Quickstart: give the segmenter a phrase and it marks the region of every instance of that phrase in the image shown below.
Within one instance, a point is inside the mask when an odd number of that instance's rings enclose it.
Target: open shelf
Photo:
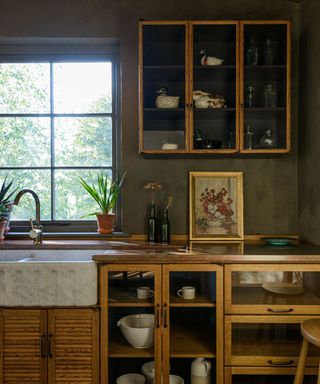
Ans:
[[[196,296],[195,299],[186,300],[176,296],[177,295],[171,295],[170,298],[170,307],[214,307],[217,305],[216,304],[212,302],[209,298],[201,296]]]
[[[214,334],[214,330],[206,332],[203,328],[199,329],[189,329],[180,324],[175,325],[171,325],[170,338],[170,357],[181,358],[191,358],[200,357],[211,358],[215,358]],[[211,335],[212,339],[207,336]]]
[[[112,358],[152,358],[154,355],[154,347],[143,349],[135,348],[130,345],[125,339],[121,332],[117,331],[115,333],[114,331],[109,344],[109,357]]]

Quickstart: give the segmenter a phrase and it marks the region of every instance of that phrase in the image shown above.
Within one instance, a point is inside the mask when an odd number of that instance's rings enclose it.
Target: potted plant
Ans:
[[[1,243],[4,239],[4,234],[8,221],[8,213],[9,209],[7,208],[6,204],[0,202],[0,241]]]
[[[126,172],[125,172],[122,177],[120,181],[116,180],[112,182],[111,178],[106,174],[101,173],[98,175],[96,184],[89,184],[81,177],[77,178],[83,187],[96,202],[99,208],[99,211],[88,214],[91,215],[96,215],[98,224],[98,231],[102,234],[107,234],[112,233],[112,229],[115,215],[112,211],[116,204],[120,191]]]
[[[6,218],[7,219],[5,228],[5,232],[8,232],[10,228],[9,229],[10,216],[14,205],[12,196],[14,195],[18,188],[12,191],[10,191],[13,183],[13,181],[7,182],[7,176],[6,176],[0,188],[0,204],[2,207],[2,212],[0,212],[2,216],[2,218]]]

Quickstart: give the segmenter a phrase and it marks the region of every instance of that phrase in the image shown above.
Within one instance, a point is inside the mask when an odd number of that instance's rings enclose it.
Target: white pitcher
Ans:
[[[193,360],[191,366],[191,384],[210,384],[211,370],[211,363],[203,358],[200,357]]]

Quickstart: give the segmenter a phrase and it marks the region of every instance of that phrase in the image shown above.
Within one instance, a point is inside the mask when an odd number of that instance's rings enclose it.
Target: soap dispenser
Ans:
[[[210,384],[211,370],[211,363],[203,358],[201,357],[193,360],[191,366],[191,384]]]

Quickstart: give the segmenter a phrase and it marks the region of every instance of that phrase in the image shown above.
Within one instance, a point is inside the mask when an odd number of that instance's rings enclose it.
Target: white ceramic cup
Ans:
[[[145,384],[146,382],[146,380],[144,376],[140,374],[130,373],[131,374],[126,374],[121,376],[117,378],[116,383],[117,384]]]
[[[150,298],[154,296],[154,291],[147,286],[142,286],[137,288],[137,298],[140,299],[146,299]]]
[[[177,295],[182,298],[185,299],[194,299],[195,297],[195,287],[191,286],[185,286],[183,287],[177,291]]]

